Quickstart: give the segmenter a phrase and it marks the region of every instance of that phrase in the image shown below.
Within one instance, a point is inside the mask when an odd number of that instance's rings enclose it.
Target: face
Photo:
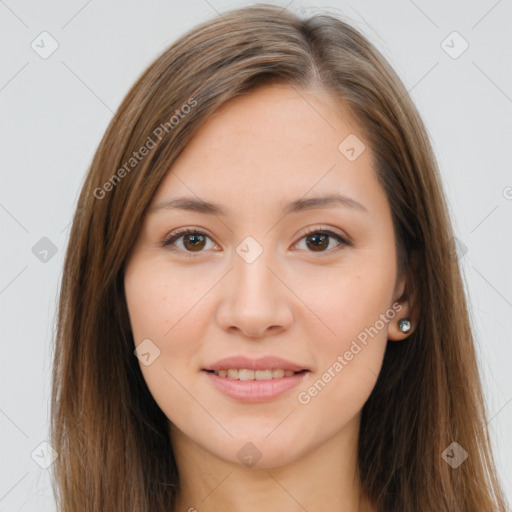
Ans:
[[[224,105],[199,131],[172,167],[155,194],[125,269],[125,292],[134,340],[139,352],[139,364],[150,391],[169,421],[173,443],[183,439],[209,454],[232,463],[247,464],[247,457],[259,458],[258,467],[271,467],[293,462],[333,439],[357,430],[361,410],[375,384],[388,339],[400,339],[396,321],[407,314],[407,304],[398,303],[405,282],[397,276],[395,242],[390,206],[374,172],[371,152],[354,120],[326,92],[299,90],[286,86],[267,86]],[[329,201],[314,200],[336,195],[342,198]],[[178,198],[189,198],[189,203],[171,203]],[[192,208],[196,200],[202,208]]]

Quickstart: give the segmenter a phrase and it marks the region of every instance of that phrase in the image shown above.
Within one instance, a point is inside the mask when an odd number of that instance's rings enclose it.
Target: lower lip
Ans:
[[[251,403],[268,401],[275,398],[296,386],[300,383],[308,372],[297,373],[289,377],[259,381],[255,380],[246,381],[231,379],[227,377],[221,377],[211,372],[203,371],[214,385],[223,393],[237,400]]]

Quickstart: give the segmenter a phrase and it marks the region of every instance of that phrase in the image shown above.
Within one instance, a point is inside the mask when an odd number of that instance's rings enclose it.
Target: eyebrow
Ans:
[[[367,208],[357,201],[349,197],[338,194],[330,194],[322,196],[309,198],[299,198],[289,203],[285,206],[283,211],[285,215],[298,212],[335,206],[340,206],[352,208],[364,212],[368,212]],[[149,213],[155,213],[164,210],[181,210],[213,215],[220,216],[226,216],[227,212],[223,206],[217,203],[205,201],[192,197],[179,197],[164,201],[152,207]]]

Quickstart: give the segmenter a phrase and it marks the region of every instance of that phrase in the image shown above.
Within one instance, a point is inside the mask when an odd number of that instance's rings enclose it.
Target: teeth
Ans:
[[[245,380],[243,381],[250,380],[254,380],[255,374],[255,370],[241,369],[239,370],[238,371],[238,376],[239,380]]]
[[[293,371],[281,369],[252,370],[249,369],[230,369],[226,370],[221,370],[213,372],[220,377],[226,377],[230,379],[246,381],[251,380],[269,380],[292,376],[296,373]]]
[[[258,380],[271,380],[272,378],[272,371],[270,370],[259,370],[255,371],[255,379]]]

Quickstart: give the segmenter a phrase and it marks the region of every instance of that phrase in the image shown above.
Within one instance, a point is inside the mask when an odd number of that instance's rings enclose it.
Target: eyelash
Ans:
[[[203,235],[211,239],[207,233],[199,229],[189,228],[183,228],[172,233],[162,241],[161,246],[169,248],[173,252],[184,254],[187,257],[195,257],[206,251],[199,251],[196,253],[179,249],[172,245],[179,239],[188,234],[194,234]],[[301,240],[312,234],[321,234],[326,235],[337,240],[341,244],[337,248],[326,251],[319,251],[319,254],[324,254],[339,250],[346,246],[351,246],[351,243],[340,235],[328,229],[322,229],[315,227],[313,227],[306,232],[300,239]],[[308,251],[313,253],[315,251]]]

